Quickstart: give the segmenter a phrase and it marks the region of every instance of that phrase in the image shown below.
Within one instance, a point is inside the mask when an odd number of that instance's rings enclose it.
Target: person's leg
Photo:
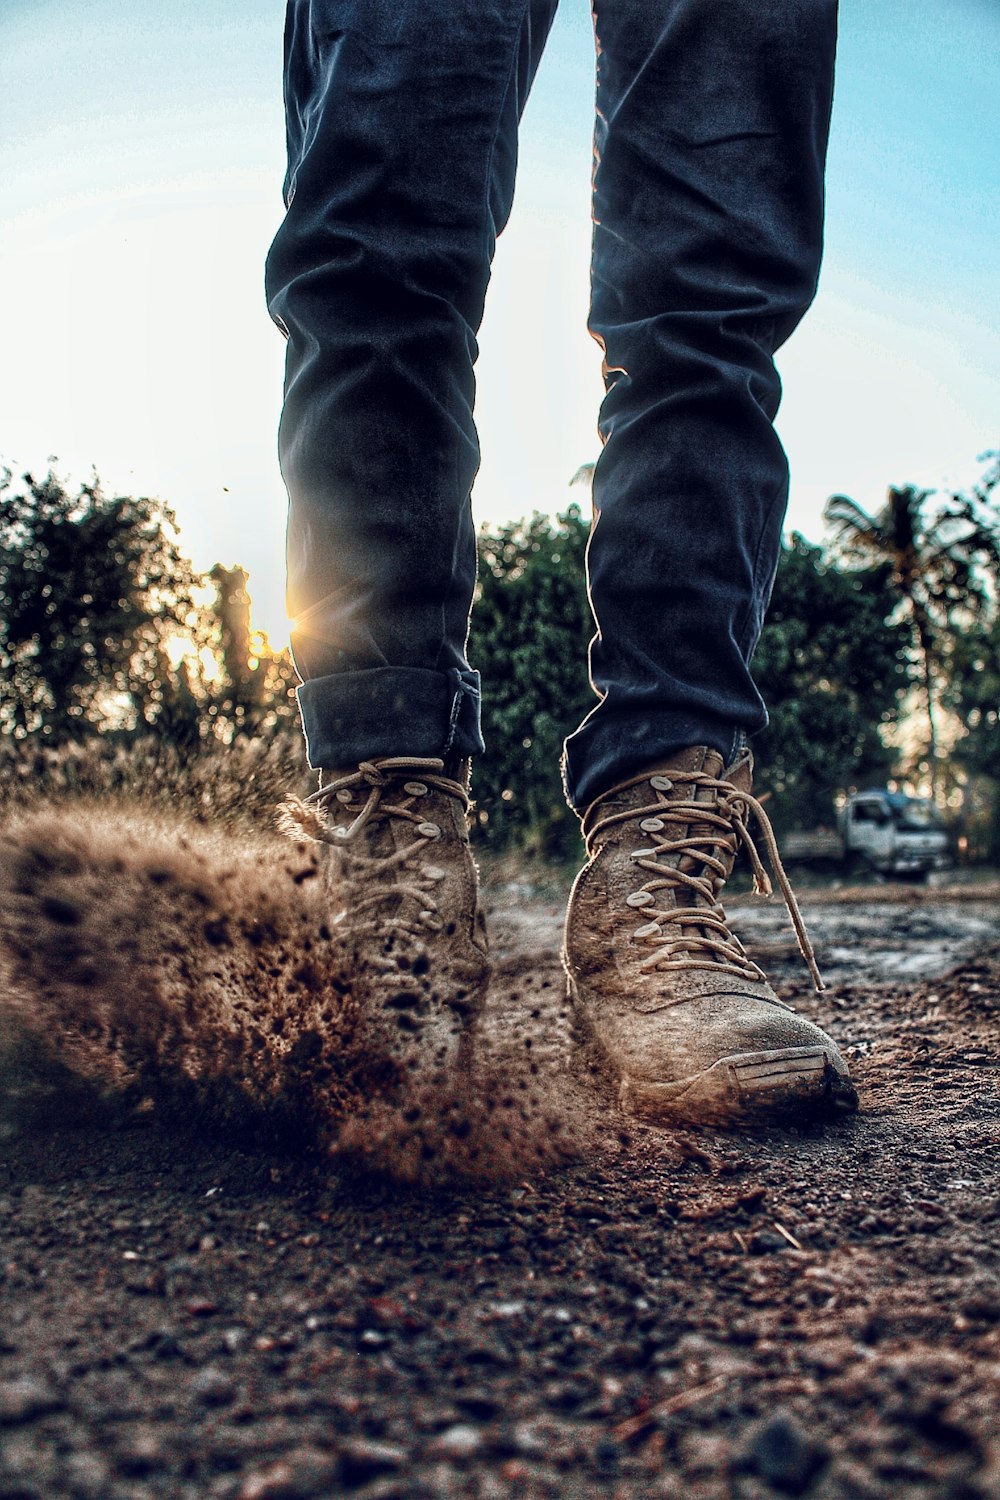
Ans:
[[[814,296],[822,248],[824,168],[836,41],[836,0],[596,0],[598,71],[591,332],[604,348],[607,392],[599,422],[604,445],[594,478],[595,526],[589,549],[589,586],[598,629],[591,651],[592,678],[602,700],[566,746],[566,780],[570,799],[579,810],[645,762],[686,745],[707,744],[731,761],[742,733],[762,729],[767,717],[748,668],[773,580],[787,495],[787,464],[772,424],[781,391],[771,356],[796,326]]]
[[[307,803],[288,803],[288,829],[325,842],[332,926],[372,1052],[390,1063],[390,1078],[439,1069],[457,1077],[490,973],[468,832],[468,757],[481,749],[478,679],[464,655],[476,572],[476,545],[469,500],[479,456],[473,414],[476,343],[495,243],[511,209],[519,120],[557,0],[290,0],[286,24],[287,213],[267,260],[269,311],[289,338],[279,454],[289,495],[288,582],[300,702],[311,764],[323,770],[323,785]]]
[[[595,524],[589,548],[589,582],[598,629],[590,660],[601,703],[566,745],[567,790],[582,817],[589,858],[576,883],[567,915],[565,959],[574,1005],[617,1075],[623,1104],[652,1118],[691,1121],[853,1110],[858,1101],[839,1050],[826,1034],[782,1003],[728,926],[720,898],[741,845],[749,847],[759,890],[770,889],[746,828],[752,812],[768,827],[751,790],[752,760],[741,739],[766,721],[748,666],[772,583],[787,492],[786,460],[773,429],[780,388],[771,358],[813,299],[821,252],[824,158],[830,110],[836,27],[836,0],[597,0],[598,72],[592,330],[604,347],[607,393],[600,416],[604,446],[594,480]],[[771,844],[772,859],[815,980],[820,980],[796,906]]]
[[[478,676],[469,667],[464,650],[476,573],[476,545],[468,497],[479,461],[473,411],[476,341],[496,238],[507,220],[513,195],[518,122],[555,9],[556,0],[290,0],[286,21],[287,214],[270,250],[266,279],[269,310],[289,341],[279,455],[289,496],[288,591],[303,718],[312,766],[345,767],[379,756],[466,757],[481,751]]]

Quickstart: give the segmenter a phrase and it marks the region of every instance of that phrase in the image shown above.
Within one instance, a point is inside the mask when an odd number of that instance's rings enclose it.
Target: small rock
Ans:
[[[599,1467],[608,1476],[614,1475],[620,1467],[621,1455],[621,1447],[611,1436],[606,1434],[599,1439],[596,1445],[594,1456]]]
[[[185,1309],[190,1316],[197,1317],[211,1317],[219,1311],[219,1304],[208,1297],[196,1297],[189,1300],[185,1305]]]
[[[72,1486],[74,1494],[81,1496],[81,1500],[106,1500],[110,1486],[109,1470],[103,1458],[89,1450],[68,1455],[66,1462],[67,1475]]]
[[[143,1476],[163,1467],[165,1461],[164,1450],[155,1428],[142,1426],[122,1435],[118,1453],[118,1466],[121,1471],[132,1476]]]
[[[296,1500],[300,1492],[296,1489],[294,1472],[289,1464],[283,1461],[279,1461],[264,1469],[253,1471],[245,1476],[237,1494],[237,1500]]]
[[[827,1450],[810,1439],[788,1411],[779,1410],[753,1428],[746,1441],[745,1456],[747,1463],[782,1493],[797,1496],[803,1494],[827,1456]]]
[[[761,1255],[784,1251],[790,1248],[788,1242],[780,1235],[773,1231],[764,1229],[756,1232],[749,1240],[749,1249],[751,1254]]]
[[[490,1420],[498,1414],[503,1406],[501,1397],[486,1389],[476,1388],[462,1391],[455,1397],[458,1407],[471,1416],[483,1420]]]
[[[245,1476],[236,1496],[236,1500],[305,1500],[309,1497],[332,1494],[337,1466],[334,1455],[317,1449],[306,1447],[292,1451],[284,1458],[264,1468],[255,1470]]]
[[[341,1475],[345,1482],[357,1485],[379,1474],[397,1470],[407,1462],[409,1456],[406,1450],[396,1445],[376,1440],[359,1438],[345,1440],[341,1446]]]
[[[504,1301],[493,1304],[490,1310],[495,1318],[502,1319],[512,1318],[521,1316],[525,1311],[526,1304],[522,1301]]]
[[[207,1406],[220,1406],[228,1403],[235,1397],[236,1387],[230,1376],[216,1366],[209,1366],[194,1375],[190,1383],[189,1390],[196,1400]]]
[[[475,1455],[482,1445],[483,1440],[481,1430],[471,1424],[458,1423],[453,1425],[438,1435],[432,1445],[433,1455],[459,1460],[465,1460]]]
[[[169,1328],[158,1328],[149,1337],[148,1345],[152,1358],[158,1361],[166,1361],[179,1358],[184,1358],[185,1351],[175,1335]]]
[[[13,1425],[31,1421],[50,1412],[60,1410],[65,1403],[46,1383],[31,1376],[22,1376],[0,1384],[0,1425]]]
[[[548,1438],[546,1433],[540,1429],[537,1419],[518,1422],[514,1427],[512,1436],[513,1446],[517,1452],[529,1458],[544,1457],[548,1450]]]

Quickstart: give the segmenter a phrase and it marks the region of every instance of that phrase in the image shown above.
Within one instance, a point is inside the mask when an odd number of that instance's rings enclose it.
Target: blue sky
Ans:
[[[240,561],[250,568],[258,620],[281,637],[284,500],[275,455],[283,344],[266,317],[261,289],[263,256],[281,215],[283,140],[280,92],[282,6],[275,0],[172,0],[168,6],[95,0],[5,0],[0,17],[0,279],[3,288],[0,456],[19,470],[58,455],[60,471],[75,481],[96,465],[109,487],[162,495],[174,505],[195,562]],[[995,0],[844,0],[828,187],[827,255],[817,305],[779,358],[786,389],[779,425],[793,466],[789,524],[818,539],[823,500],[836,490],[877,506],[888,483],[965,484],[977,474],[977,455],[1000,443],[1000,254],[996,215],[1000,184],[1000,4]],[[594,48],[586,2],[564,0],[525,118],[515,215],[500,243],[481,344],[478,412],[485,459],[474,499],[479,517],[494,520],[566,504],[568,478],[595,453],[600,356],[585,332]]]

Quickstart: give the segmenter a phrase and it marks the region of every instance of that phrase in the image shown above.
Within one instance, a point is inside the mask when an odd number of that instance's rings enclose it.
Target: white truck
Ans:
[[[944,868],[949,862],[947,831],[932,800],[881,789],[851,794],[838,814],[836,828],[789,833],[782,839],[782,856],[786,863],[832,868],[865,869],[897,877],[925,877],[932,870]]]

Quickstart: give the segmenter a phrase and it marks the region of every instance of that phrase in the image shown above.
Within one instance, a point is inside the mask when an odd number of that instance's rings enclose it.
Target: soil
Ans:
[[[735,900],[734,920],[788,999],[834,1034],[850,1063],[863,1106],[856,1119],[795,1129],[654,1131],[618,1117],[612,1096],[574,1052],[557,959],[561,893],[509,884],[490,893],[498,971],[460,1131],[451,1101],[424,1099],[388,1112],[354,1038],[349,977],[324,974],[322,912],[311,854],[260,838],[252,845],[95,809],[8,822],[1,847],[0,1498],[79,1496],[91,1500],[475,1497],[917,1497],[977,1500],[1000,1496],[1000,958],[1000,889],[809,892],[803,907],[831,988],[814,995],[776,905]]]

